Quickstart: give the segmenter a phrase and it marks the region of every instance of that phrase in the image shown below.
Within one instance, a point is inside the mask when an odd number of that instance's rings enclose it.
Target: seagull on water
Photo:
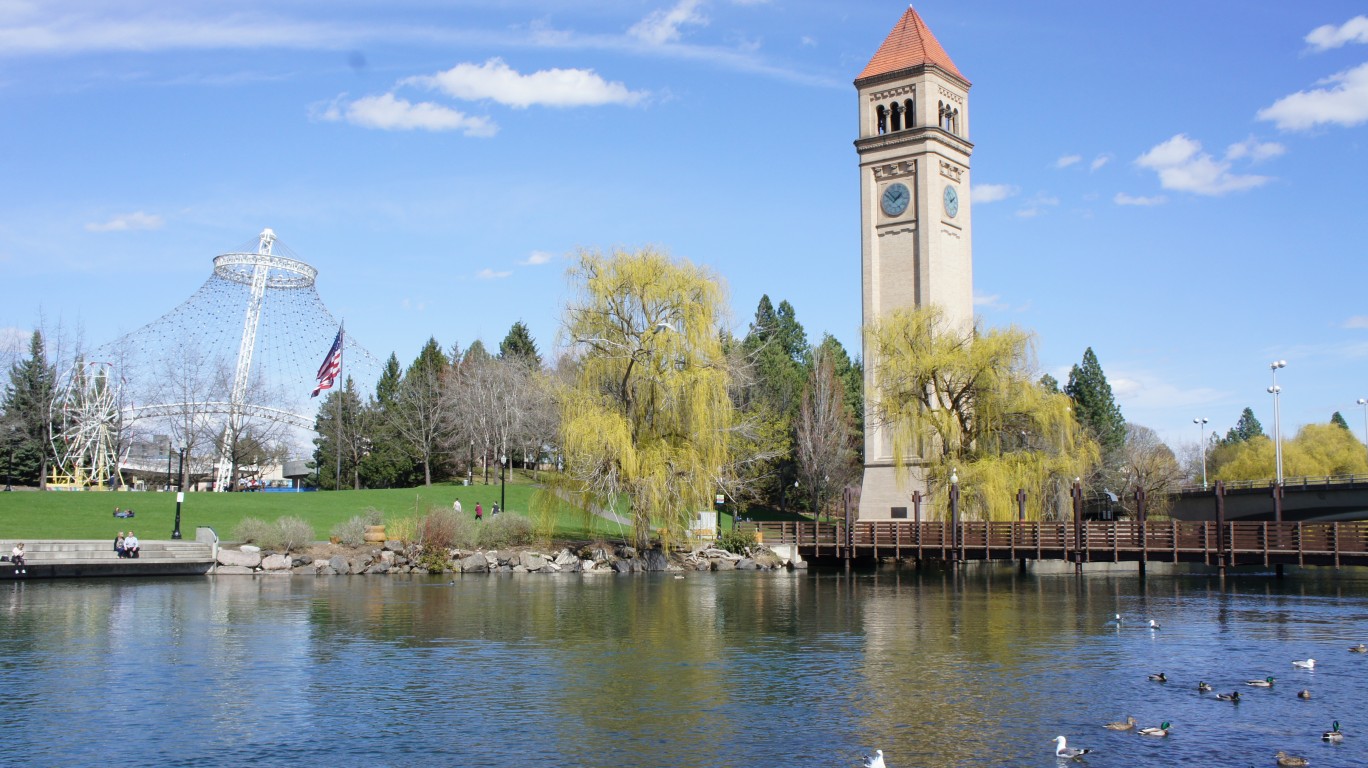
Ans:
[[[1322,737],[1323,741],[1338,743],[1343,741],[1343,734],[1340,730],[1338,721],[1337,720],[1333,722],[1331,731],[1325,731]]]
[[[1295,668],[1311,670],[1315,668],[1315,661],[1313,658],[1309,658],[1303,661],[1301,660],[1294,660],[1292,663]]]
[[[1161,626],[1156,620],[1152,619],[1149,622],[1149,628],[1152,630],[1157,630],[1161,628]]]
[[[1141,729],[1137,732],[1141,735],[1150,736],[1166,737],[1170,729],[1170,721],[1165,721],[1158,727],[1149,727]]]
[[[1309,759],[1302,757],[1289,755],[1284,751],[1278,751],[1275,755],[1278,765],[1284,768],[1302,768],[1309,765]]]
[[[1119,627],[1122,625],[1122,619],[1118,613],[1114,614],[1114,618],[1105,623],[1108,627],[1113,625]]]
[[[1137,723],[1136,719],[1132,716],[1127,716],[1125,721],[1106,723],[1104,727],[1111,730],[1120,731],[1124,731],[1133,729]]]
[[[865,756],[864,761],[864,768],[887,768],[883,757],[883,753],[881,749],[876,749],[874,755],[870,756]]]
[[[1273,687],[1275,681],[1274,677],[1270,676],[1262,680],[1247,680],[1245,684],[1249,686],[1270,688]]]
[[[1065,735],[1061,735],[1055,738],[1056,748],[1055,753],[1057,757],[1065,759],[1077,759],[1093,751],[1089,748],[1079,749],[1068,747]]]

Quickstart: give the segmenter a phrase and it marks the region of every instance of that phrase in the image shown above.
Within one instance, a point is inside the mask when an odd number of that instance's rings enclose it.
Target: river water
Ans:
[[[1207,576],[1017,574],[1011,568],[976,568],[956,574],[913,571],[695,574],[420,577],[225,577],[8,583],[0,587],[0,764],[59,766],[133,762],[146,765],[507,766],[857,766],[863,754],[882,748],[889,766],[1055,766],[1054,736],[1093,750],[1084,765],[1272,766],[1277,749],[1311,758],[1314,768],[1368,765],[1368,654],[1349,653],[1348,645],[1368,640],[1368,575],[1327,570],[1217,580]],[[1167,739],[1112,732],[1100,726],[1128,714],[1145,726],[1173,723]],[[1235,706],[1196,691],[1199,679],[1245,699]],[[1325,744],[1319,736],[1337,719],[1347,736],[1341,745]],[[1246,687],[1243,681],[1272,675],[1273,689]],[[1291,661],[1315,657],[1315,671],[1296,670]],[[1163,625],[1157,632],[1138,625],[1152,617]],[[1169,683],[1146,680],[1162,670]]]

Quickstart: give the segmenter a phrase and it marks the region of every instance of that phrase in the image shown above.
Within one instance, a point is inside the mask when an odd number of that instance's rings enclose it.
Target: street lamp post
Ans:
[[[168,493],[172,486],[172,461],[175,454],[170,440],[168,440],[168,453],[166,489]]]
[[[1368,399],[1362,398],[1358,398],[1356,403],[1364,408],[1364,422],[1365,426],[1364,430],[1365,440],[1365,445],[1368,446]]]
[[[499,509],[502,513],[505,509],[505,471],[507,463],[507,458],[506,454],[501,454],[500,459],[500,463],[501,467],[500,472],[500,482],[501,486],[500,505]]]
[[[181,509],[184,496],[184,490],[183,486],[184,478],[185,454],[187,449],[185,445],[181,445],[179,453],[180,459],[177,488],[176,509],[174,523],[174,527],[171,537],[174,540],[180,540],[182,537],[180,529],[181,517]]]
[[[1201,452],[1203,489],[1206,490],[1208,486],[1206,458],[1206,445],[1204,428],[1209,419],[1205,417],[1192,419],[1194,423],[1199,425],[1199,448]]]
[[[469,452],[468,471],[467,486],[473,486],[473,461],[474,439],[472,438],[469,445]]]
[[[1283,474],[1280,417],[1280,389],[1276,381],[1276,373],[1278,369],[1286,367],[1287,363],[1285,360],[1277,360],[1270,364],[1273,384],[1267,390],[1274,397],[1275,413],[1274,429],[1275,433],[1275,448],[1276,482],[1278,486],[1283,486]]]

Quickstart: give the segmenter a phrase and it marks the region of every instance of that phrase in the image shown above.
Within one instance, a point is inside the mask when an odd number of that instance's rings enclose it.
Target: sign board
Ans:
[[[715,497],[715,503],[720,506],[724,504],[725,500],[724,495],[719,493]]]

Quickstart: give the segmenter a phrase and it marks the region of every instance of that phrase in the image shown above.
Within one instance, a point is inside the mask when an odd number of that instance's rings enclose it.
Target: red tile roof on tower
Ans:
[[[907,10],[885,40],[869,63],[856,79],[860,80],[926,64],[933,64],[968,82],[956,67],[935,37],[913,8],[909,6]]]

